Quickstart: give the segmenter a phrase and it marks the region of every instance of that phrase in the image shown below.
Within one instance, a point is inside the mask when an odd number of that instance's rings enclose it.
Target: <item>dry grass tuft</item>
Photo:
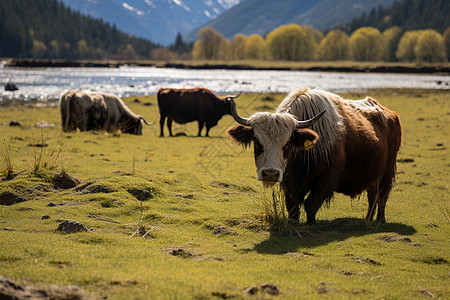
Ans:
[[[271,225],[279,228],[279,229],[287,227],[289,220],[287,211],[285,203],[284,194],[279,184],[273,186],[265,187],[263,193],[260,203],[262,211],[261,217],[263,221]]]
[[[13,178],[14,176],[14,166],[12,161],[12,157],[11,146],[7,143],[5,139],[4,139],[2,144],[0,148],[0,164],[1,162],[0,168],[0,172],[3,173],[8,180]]]

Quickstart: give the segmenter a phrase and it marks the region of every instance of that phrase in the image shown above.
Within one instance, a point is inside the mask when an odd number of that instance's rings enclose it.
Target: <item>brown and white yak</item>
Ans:
[[[80,131],[99,130],[104,130],[110,133],[114,133],[120,130],[122,133],[126,133],[138,135],[142,135],[142,121],[148,125],[152,125],[141,116],[134,113],[125,105],[121,99],[114,95],[100,92],[90,92],[79,90],[68,90],[61,95],[59,103],[62,123],[62,128],[64,132],[73,131],[78,128]]]
[[[290,93],[278,107],[275,113],[259,112],[245,119],[237,114],[234,102],[230,101],[233,118],[241,125],[228,128],[228,135],[246,148],[253,140],[255,161],[259,178],[265,186],[280,182],[285,195],[286,206],[291,220],[299,221],[299,206],[303,204],[307,215],[307,223],[314,224],[317,211],[325,201],[329,202],[336,191],[355,198],[366,189],[369,203],[366,219],[371,222],[378,206],[377,221],[385,223],[385,206],[395,178],[397,154],[400,148],[402,131],[398,115],[394,112],[384,107],[370,97],[354,101],[344,99],[338,95],[317,89],[301,88]]]

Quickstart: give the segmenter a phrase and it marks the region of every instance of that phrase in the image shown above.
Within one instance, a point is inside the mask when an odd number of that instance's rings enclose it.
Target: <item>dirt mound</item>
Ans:
[[[8,191],[5,191],[0,193],[0,205],[11,205],[25,201],[26,201],[26,199],[12,192]]]
[[[173,256],[184,258],[193,258],[195,255],[188,250],[181,248],[167,248],[169,249],[164,249],[163,251]]]
[[[115,191],[111,188],[107,186],[97,183],[92,182],[88,182],[80,185],[75,188],[75,191],[80,192],[81,194],[85,194],[104,193],[111,193]]]
[[[132,188],[131,188],[127,190],[129,193],[136,197],[137,200],[142,201],[143,201],[154,198],[154,195],[149,191],[144,189]]]
[[[62,170],[61,172],[57,173],[54,174],[53,183],[57,189],[68,189],[73,188],[80,184],[80,180],[76,178],[71,176]]]
[[[244,294],[250,295],[254,295],[261,294],[262,298],[264,298],[264,294],[268,294],[274,296],[276,296],[280,294],[280,292],[278,288],[275,284],[267,283],[263,283],[265,284],[261,284],[258,286],[251,286],[245,289],[244,290]]]
[[[69,299],[76,300],[93,299],[93,297],[87,293],[77,286],[62,286],[52,285],[45,287],[38,287],[31,285],[25,285],[19,284],[8,278],[0,276],[0,299],[12,300],[15,299],[62,299]]]
[[[89,230],[81,223],[73,220],[64,220],[59,226],[57,230],[60,231],[62,231],[68,233],[73,233],[87,231]]]

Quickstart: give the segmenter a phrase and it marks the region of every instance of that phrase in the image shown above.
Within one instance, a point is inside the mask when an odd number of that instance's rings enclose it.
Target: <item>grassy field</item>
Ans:
[[[144,128],[143,136],[113,135],[93,132],[62,134],[58,107],[17,105],[0,107],[1,158],[0,207],[0,274],[24,285],[30,284],[55,294],[55,286],[75,285],[84,290],[72,292],[72,296],[82,298],[141,299],[405,299],[450,298],[450,228],[449,201],[450,91],[402,90],[375,90],[366,92],[399,114],[403,125],[403,143],[399,154],[397,183],[387,204],[386,224],[368,226],[362,221],[367,209],[366,194],[355,200],[338,194],[328,207],[322,207],[318,214],[318,225],[311,227],[306,225],[272,226],[264,222],[263,199],[269,199],[257,181],[252,150],[244,150],[231,142],[224,132],[234,121],[227,115],[210,132],[211,138],[195,137],[198,124],[174,125],[175,138],[159,138],[158,113],[155,96],[124,99],[130,108],[156,125]],[[240,115],[246,116],[256,111],[271,110],[279,104],[284,95],[246,94],[236,100]],[[89,231],[68,234],[57,230],[63,220],[74,220],[83,224]],[[61,178],[78,185],[71,188],[62,188]],[[361,99],[367,94],[345,94],[348,98]],[[17,120],[22,127],[9,127],[10,120]],[[8,205],[7,200],[23,202]],[[307,218],[302,211],[302,223]],[[47,124],[43,129],[35,125]]]

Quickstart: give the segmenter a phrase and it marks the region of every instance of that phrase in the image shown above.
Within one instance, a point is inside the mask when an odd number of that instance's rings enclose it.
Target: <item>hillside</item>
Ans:
[[[121,0],[98,0],[94,1],[86,0],[60,0],[73,9],[115,25],[119,29],[136,36],[140,37],[165,45],[172,44],[175,40],[177,33],[184,34],[213,19],[227,10],[240,2],[242,0],[185,0],[181,1],[163,0],[129,0],[125,1]]]
[[[441,32],[450,26],[450,1],[446,0],[435,0],[431,1],[425,0],[404,0],[393,4],[392,7],[373,9],[368,14],[364,14],[341,28],[349,32],[351,32],[360,27],[367,26],[375,27],[381,30],[394,26],[398,26],[405,30],[413,30],[431,28]]]
[[[227,38],[232,38],[235,34],[240,33],[247,35],[255,33],[264,35],[279,26],[285,24],[295,23],[301,25],[310,25],[321,30],[326,30],[340,24],[344,24],[365,12],[369,12],[371,8],[381,6],[390,6],[395,0],[345,0],[341,1],[327,0],[282,0],[278,1],[264,0],[247,0],[237,5],[212,21],[202,25],[201,27],[209,26],[212,27],[221,33]],[[186,40],[195,40],[200,27],[186,35]]]
[[[148,57],[151,50],[157,47],[157,45],[144,39],[133,37],[120,31],[116,27],[99,20],[74,12],[56,0],[1,0],[0,5],[0,57],[26,57],[61,58],[69,59],[74,58],[122,58],[126,59]]]

